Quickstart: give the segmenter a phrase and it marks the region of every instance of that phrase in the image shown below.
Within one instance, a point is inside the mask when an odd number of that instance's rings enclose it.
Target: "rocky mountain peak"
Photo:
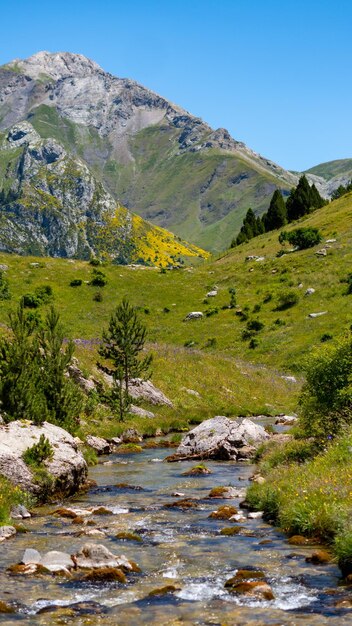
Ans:
[[[72,76],[83,77],[103,72],[99,65],[83,55],[66,52],[51,53],[47,51],[41,51],[24,60],[16,59],[9,63],[7,67],[12,68],[17,67],[24,73],[32,78],[37,79],[46,76],[56,80]]]

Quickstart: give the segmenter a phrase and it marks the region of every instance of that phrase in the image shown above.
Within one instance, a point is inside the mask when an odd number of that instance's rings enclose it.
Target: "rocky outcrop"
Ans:
[[[90,447],[99,455],[109,454],[112,450],[112,445],[105,439],[100,437],[89,435],[86,438],[86,444]]]
[[[176,452],[175,459],[200,458],[210,458],[220,460],[239,460],[245,458],[250,458],[258,445],[269,438],[263,427],[246,418],[240,418],[235,421],[223,416],[218,416],[205,421],[189,432],[182,440]]]
[[[72,494],[81,488],[86,481],[87,473],[87,465],[72,436],[62,428],[46,422],[40,427],[26,421],[15,421],[0,427],[0,474],[6,477],[14,484],[40,498],[43,496],[43,488],[40,483],[36,481],[35,475],[29,466],[24,463],[22,456],[24,452],[38,442],[41,435],[48,439],[53,449],[53,458],[44,462],[44,467],[53,479],[50,488],[47,483],[45,489],[50,495],[57,493],[64,495]]]

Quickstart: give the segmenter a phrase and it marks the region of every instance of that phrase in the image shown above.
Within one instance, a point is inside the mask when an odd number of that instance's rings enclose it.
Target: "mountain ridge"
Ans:
[[[114,76],[86,57],[68,52],[51,53],[39,52],[24,60],[17,59],[0,68],[0,132],[23,120],[29,120],[43,139],[54,135],[61,141],[60,133],[65,134],[66,148],[81,158],[94,172],[117,202],[157,225],[164,227],[182,237],[211,250],[222,250],[227,247],[241,224],[244,214],[250,205],[257,214],[267,210],[273,191],[278,187],[285,195],[298,181],[299,175],[289,172],[232,138],[226,129],[213,129],[204,121],[133,80]],[[322,177],[312,176],[320,192],[324,193],[326,183]]]

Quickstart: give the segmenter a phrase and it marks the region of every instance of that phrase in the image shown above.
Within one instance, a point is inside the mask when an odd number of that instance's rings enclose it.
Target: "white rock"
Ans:
[[[307,290],[305,292],[305,296],[309,296],[315,293],[315,289],[313,288],[307,288]]]
[[[323,257],[327,256],[327,252],[326,248],[322,248],[321,250],[316,251],[316,253],[315,254],[319,256],[323,256]]]
[[[12,526],[0,526],[0,538],[4,539],[8,539],[16,535],[16,529]]]
[[[140,407],[139,406],[131,405],[129,409],[129,413],[131,413],[140,416],[138,417],[148,418],[150,419],[155,417],[155,414]]]
[[[23,452],[38,442],[41,435],[45,436],[53,447],[53,459],[45,462],[45,466],[58,485],[61,493],[72,494],[85,483],[87,474],[87,465],[82,454],[78,451],[73,437],[63,429],[55,425],[45,422],[40,427],[25,421],[14,421],[4,426],[0,426],[0,473],[6,477],[13,483],[34,494],[40,494],[41,489],[35,481],[30,469],[24,462],[22,456]],[[55,483],[52,489],[55,493]]]
[[[263,511],[258,511],[256,512],[249,512],[248,515],[248,519],[259,519],[263,517]]]
[[[307,316],[310,318],[316,318],[321,316],[327,314],[327,311],[322,311],[324,312],[311,313]]]
[[[261,425],[256,424],[248,418],[240,418],[233,420],[223,416],[217,416],[211,419],[206,420],[189,432],[182,440],[177,450],[177,454],[181,456],[192,456],[204,458],[212,458],[223,460],[242,458],[241,449],[248,449],[249,454],[254,451],[254,445],[261,443],[269,438],[268,434]]]
[[[74,563],[70,555],[66,553],[59,551],[52,550],[45,554],[41,559],[40,564],[50,571],[54,572],[71,570],[74,566]]]
[[[117,556],[108,550],[104,545],[100,544],[86,543],[81,549],[73,558],[78,568],[93,568],[95,569],[109,567],[122,567],[128,570],[132,570],[132,566],[125,556]]]
[[[198,311],[198,312],[196,311],[188,313],[185,319],[185,321],[197,319],[200,319],[204,317],[203,313]]]
[[[209,291],[206,295],[206,297],[214,297],[218,295],[218,294],[217,290],[211,290],[213,291]]]
[[[24,565],[31,564],[39,564],[41,561],[41,555],[36,549],[28,548],[27,548],[24,553],[21,562],[21,564],[26,564]]]

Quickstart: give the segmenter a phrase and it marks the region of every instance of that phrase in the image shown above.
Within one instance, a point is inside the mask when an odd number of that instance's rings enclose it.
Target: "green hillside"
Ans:
[[[151,268],[137,268],[107,265],[102,268],[108,279],[107,285],[101,289],[102,301],[94,300],[96,289],[86,284],[92,277],[92,265],[83,261],[46,258],[38,259],[0,254],[0,263],[9,265],[8,274],[12,299],[1,303],[1,322],[6,325],[7,313],[24,293],[32,292],[39,285],[48,284],[53,287],[55,304],[60,311],[68,334],[76,340],[78,357],[88,372],[94,370],[98,340],[113,308],[125,296],[137,307],[148,329],[149,346],[155,355],[153,380],[176,402],[174,411],[162,409],[160,414],[172,420],[223,414],[289,411],[295,406],[299,385],[280,378],[284,374],[294,374],[300,381],[300,372],[306,355],[323,341],[339,336],[352,325],[351,296],[346,295],[346,278],[352,268],[352,196],[348,195],[301,220],[299,225],[320,227],[324,238],[337,240],[326,245],[326,256],[317,256],[316,252],[325,245],[276,257],[280,247],[277,230],[262,236],[198,267],[164,272]],[[288,292],[295,294],[299,302],[285,310],[277,310],[280,298]],[[189,311],[203,311],[204,319],[184,321]],[[238,308],[228,308],[230,301],[229,288],[235,288]],[[185,387],[200,392],[200,398],[186,394]],[[73,279],[82,279],[82,285],[75,288],[68,286]],[[216,286],[218,296],[206,298],[207,292]],[[264,260],[245,260],[249,255],[257,255]],[[309,318],[309,313],[327,312],[316,318]],[[316,289],[312,295],[304,295],[307,288]],[[297,227],[297,222],[286,229]],[[256,347],[250,347],[252,338]]]
[[[306,170],[306,173],[314,174],[323,178],[328,181],[335,177],[345,176],[352,177],[352,159],[344,159],[334,160],[329,162],[323,163]]]

